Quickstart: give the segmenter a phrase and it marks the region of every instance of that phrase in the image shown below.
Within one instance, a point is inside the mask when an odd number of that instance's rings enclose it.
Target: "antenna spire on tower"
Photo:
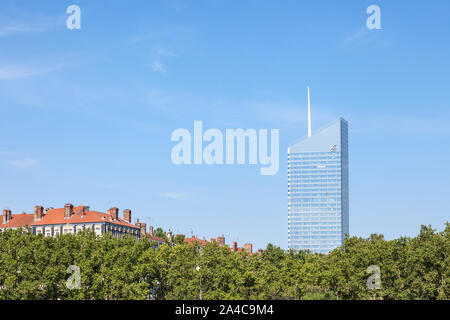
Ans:
[[[308,137],[311,137],[311,116],[310,99],[310,90],[309,86],[307,86],[308,92]]]

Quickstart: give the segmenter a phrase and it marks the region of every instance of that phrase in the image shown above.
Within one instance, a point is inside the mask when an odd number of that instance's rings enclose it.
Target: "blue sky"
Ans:
[[[422,224],[429,224],[441,231],[449,219],[450,171],[450,4],[449,0],[423,1],[201,1],[163,0],[145,1],[0,1],[0,207],[10,207],[14,212],[31,212],[34,205],[61,207],[67,202],[90,205],[92,209],[105,210],[112,206],[133,209],[133,217],[173,231],[210,238],[224,234],[227,242],[253,242],[255,247],[265,247],[268,242],[287,247],[287,145],[306,134],[306,85],[311,86],[313,130],[341,116],[349,120],[350,182],[350,233],[359,237],[382,232],[388,239],[415,235]],[[205,128],[280,129],[280,170],[276,176],[260,176],[258,166],[174,166],[171,161],[171,132],[178,128],[193,129],[193,120],[202,120]],[[73,3],[81,7],[81,30],[68,30],[66,8]],[[366,8],[373,3],[381,7],[381,30],[368,30]]]

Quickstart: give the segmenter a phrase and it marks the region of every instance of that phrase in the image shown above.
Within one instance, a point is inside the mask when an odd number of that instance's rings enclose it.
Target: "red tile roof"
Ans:
[[[165,241],[165,240],[159,237],[153,235],[147,234],[146,233],[145,237],[152,241],[155,241],[160,243],[164,243]]]
[[[42,225],[65,224],[70,223],[84,223],[107,222],[123,226],[139,229],[140,228],[120,218],[117,220],[112,220],[111,214],[104,213],[96,211],[84,211],[84,214],[80,214],[83,210],[83,206],[73,207],[73,213],[71,217],[67,219],[64,218],[64,208],[58,208],[49,210],[41,220],[34,223],[33,225],[37,226]]]
[[[27,225],[30,226],[33,224],[34,220],[34,214],[29,214],[23,213],[21,214],[16,214],[11,216],[11,221],[10,221],[6,224],[7,225],[3,224],[4,215],[0,215],[0,228],[8,228],[23,227]]]
[[[191,245],[195,243],[196,242],[197,242],[201,245],[203,246],[207,245],[207,241],[205,240],[200,239],[194,236],[190,237],[192,238],[186,238],[185,237],[184,242],[186,242]]]

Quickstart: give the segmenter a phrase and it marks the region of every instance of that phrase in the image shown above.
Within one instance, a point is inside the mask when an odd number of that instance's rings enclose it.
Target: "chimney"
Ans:
[[[217,237],[217,241],[221,247],[222,246],[225,245],[225,238],[223,234],[221,237]]]
[[[140,230],[141,235],[145,235],[146,233],[146,223],[141,223]]]
[[[146,223],[140,222],[138,218],[137,221],[135,225],[140,228],[140,235],[143,236],[146,234]]]
[[[41,220],[44,216],[44,210],[43,206],[40,206],[38,205],[34,207],[34,220],[37,221]]]
[[[118,220],[118,215],[119,209],[117,207],[113,207],[109,209],[110,215],[111,213],[111,218],[114,220]]]
[[[244,250],[251,254],[252,252],[252,245],[251,243],[247,243],[245,244],[244,245]]]
[[[236,252],[237,250],[237,242],[233,242],[232,247],[233,251]]]
[[[87,213],[90,209],[90,207],[88,206],[80,205],[78,211],[74,213],[82,216],[88,215],[87,214]]]
[[[11,210],[5,209],[3,211],[3,216],[4,216],[3,220],[3,224],[5,224],[9,223],[12,219],[12,215]]]
[[[210,241],[212,243],[216,241],[216,239],[215,238],[211,238]]]
[[[153,235],[153,226],[150,226],[149,229],[149,233],[152,237]]]
[[[71,217],[73,213],[73,205],[69,203],[67,204],[65,204],[64,209],[64,219],[67,219]]]
[[[124,208],[123,213],[124,220],[128,222],[129,223],[131,223],[131,210],[129,209],[125,209]]]

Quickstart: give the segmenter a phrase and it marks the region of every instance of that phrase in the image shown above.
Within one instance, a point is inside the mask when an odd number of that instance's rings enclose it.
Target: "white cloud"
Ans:
[[[359,41],[364,38],[369,34],[369,31],[367,27],[364,27],[360,29],[360,30],[353,34],[347,37],[343,40],[344,43],[348,43],[352,42]]]
[[[176,54],[170,51],[159,49],[158,51],[157,49],[157,54],[159,55],[172,56],[176,56]]]
[[[4,26],[0,27],[0,36],[6,36],[13,35],[19,33],[39,32],[40,30],[34,28],[23,26]]]
[[[0,66],[0,80],[9,80],[27,78],[35,76],[45,75],[46,74],[54,71],[60,68],[59,66],[51,68],[38,68],[20,65],[9,65],[5,66]]]
[[[162,73],[160,74],[165,74],[166,70],[161,60],[165,57],[176,57],[175,53],[171,51],[163,49],[152,49],[150,53],[150,61],[151,59],[150,67],[152,71]]]
[[[392,39],[387,36],[382,30],[370,30],[365,26],[356,32],[344,38],[341,42],[343,46],[353,48],[366,45],[374,45],[378,46],[387,47],[392,45]]]
[[[157,72],[164,74],[165,73],[165,69],[161,62],[158,60],[154,60],[151,64],[150,66],[152,70],[152,71]]]
[[[157,194],[158,197],[171,199],[180,200],[187,200],[189,197],[185,194],[174,192],[165,192],[167,193],[163,193]]]
[[[37,165],[38,161],[34,159],[25,159],[21,160],[15,160],[9,161],[9,164],[14,167],[19,168],[28,168]]]
[[[37,12],[20,12],[15,10],[9,13],[5,12],[0,15],[0,37],[8,36],[12,36],[30,33],[37,33],[47,31],[61,26],[65,24],[66,15],[62,14],[55,16],[49,16],[43,15]]]
[[[303,128],[307,123],[307,102],[306,93],[303,100],[282,99],[278,97],[271,97],[251,99],[232,99],[220,96],[204,94],[198,95],[189,93],[171,92],[167,92],[159,90],[148,90],[143,92],[145,96],[145,102],[154,109],[173,119],[179,120],[189,118],[197,118],[201,117],[209,119],[207,126],[238,127],[254,127],[288,129]],[[315,105],[313,110],[312,119],[315,124],[321,123],[324,124],[332,120],[339,115],[334,112],[332,107],[321,105]],[[227,110],[219,119],[217,116],[217,110]]]

